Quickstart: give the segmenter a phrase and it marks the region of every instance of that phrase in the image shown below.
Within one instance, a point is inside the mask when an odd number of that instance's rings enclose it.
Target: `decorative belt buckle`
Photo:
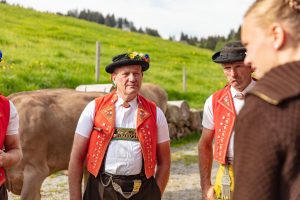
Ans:
[[[134,181],[133,190],[131,191],[135,192],[139,192],[140,186],[141,188],[142,181],[137,179],[134,179],[136,180],[132,180]]]

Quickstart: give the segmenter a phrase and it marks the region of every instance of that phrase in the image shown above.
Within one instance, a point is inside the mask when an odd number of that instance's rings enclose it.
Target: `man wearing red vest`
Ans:
[[[78,200],[82,198],[81,185],[83,170],[83,162],[86,160],[87,169],[90,174],[87,185],[82,199],[97,200],[121,200],[125,199],[140,200],[160,200],[168,181],[170,169],[170,147],[168,126],[164,114],[154,103],[139,95],[139,91],[142,83],[143,76],[143,72],[149,68],[150,55],[134,52],[130,53],[122,54],[114,57],[111,64],[106,67],[106,72],[111,73],[111,79],[116,89],[110,93],[102,97],[97,98],[88,104],[82,113],[77,126],[73,144],[69,166],[69,177],[70,199],[74,200]]]
[[[0,94],[0,200],[7,200],[8,198],[7,191],[5,185],[6,178],[5,174],[5,170],[13,166],[19,162],[22,158],[22,154],[18,132],[19,124],[19,119],[17,111],[13,103],[6,98]],[[2,60],[2,53],[0,50],[0,63]]]
[[[251,76],[252,72],[254,71],[252,67],[248,66],[243,63],[246,54],[246,50],[239,41],[227,43],[221,50],[212,56],[213,61],[222,65],[224,74],[227,79],[227,85],[222,89],[216,92],[207,99],[204,106],[203,119],[202,123],[203,129],[201,137],[198,144],[199,158],[199,165],[203,200],[219,199],[223,199],[227,200],[231,199],[234,184],[233,179],[234,176],[232,166],[234,156],[233,147],[233,139],[234,132],[233,130],[236,117],[244,103],[244,98],[245,93],[252,89],[255,83]],[[220,165],[219,167],[214,186],[211,182],[211,175],[213,159]],[[214,149],[213,146],[213,140],[214,142]]]

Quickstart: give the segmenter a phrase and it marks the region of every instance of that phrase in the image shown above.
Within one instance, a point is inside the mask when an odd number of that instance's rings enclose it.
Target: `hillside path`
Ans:
[[[201,200],[200,182],[197,158],[198,160],[197,142],[193,142],[182,146],[174,148],[174,147],[171,148],[172,156],[172,161],[170,178],[164,194],[162,200]],[[41,190],[42,200],[69,200],[68,187],[68,180],[67,176],[62,171],[47,178],[44,182]],[[9,200],[18,200],[20,197],[9,193]],[[214,162],[213,169],[213,174],[216,175],[217,166]]]

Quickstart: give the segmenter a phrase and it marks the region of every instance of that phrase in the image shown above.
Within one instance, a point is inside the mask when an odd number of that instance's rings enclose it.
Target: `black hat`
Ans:
[[[242,45],[241,41],[235,41],[233,42],[227,43],[219,52],[215,53],[212,57],[212,59],[214,62],[223,64],[226,63],[230,63],[240,61],[244,61],[244,59],[246,55],[246,48]]]
[[[112,63],[107,66],[106,66],[105,70],[109,73],[113,73],[114,70],[119,67],[131,65],[141,65],[142,69],[142,71],[146,71],[149,67],[150,58],[148,54],[139,53],[135,52],[130,52],[132,53],[126,53],[115,56],[112,60]]]

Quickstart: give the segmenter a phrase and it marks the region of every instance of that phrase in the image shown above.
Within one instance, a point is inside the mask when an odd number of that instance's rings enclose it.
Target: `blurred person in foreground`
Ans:
[[[238,118],[236,126],[235,143],[235,158],[234,162],[235,178],[234,200],[300,200],[300,33],[300,0],[256,0],[246,13],[242,27],[242,41],[247,50],[247,55],[245,59],[245,65],[253,64],[256,68],[256,74],[259,79],[256,85],[246,98],[245,105]]]
[[[202,134],[198,144],[200,177],[201,178],[202,200],[223,199],[227,200],[231,198],[234,185],[234,174],[232,168],[232,163],[234,159],[233,142],[234,133],[233,129],[236,117],[240,110],[244,104],[244,97],[247,92],[252,89],[255,83],[251,76],[253,71],[251,65],[245,65],[243,61],[246,55],[246,50],[240,41],[235,41],[226,44],[221,50],[212,56],[212,60],[217,63],[221,64],[223,72],[227,80],[227,86],[211,95],[205,102],[202,122],[203,128]],[[211,182],[211,175],[213,158],[219,165],[219,167],[214,186]],[[213,150],[213,141],[215,141],[214,148],[214,153]]]
[[[143,74],[149,67],[150,57],[146,54],[133,52],[118,55],[114,57],[111,64],[106,67],[106,72],[111,73],[111,79],[116,88],[110,93],[102,97],[97,98],[88,104],[82,113],[78,122],[74,139],[69,166],[69,175],[70,199],[75,200],[82,199],[81,185],[83,170],[83,164],[86,157],[87,170],[90,174],[83,199],[90,200],[160,200],[168,181],[170,170],[170,144],[169,132],[167,122],[163,112],[152,102],[139,94],[143,78]]]
[[[17,164],[22,158],[22,153],[21,149],[19,136],[18,132],[19,128],[19,117],[16,109],[13,103],[5,97],[0,94],[0,200],[7,200],[8,198],[7,190],[5,184],[6,180],[5,171],[10,168]],[[2,53],[0,50],[0,67],[1,65],[2,57]]]

